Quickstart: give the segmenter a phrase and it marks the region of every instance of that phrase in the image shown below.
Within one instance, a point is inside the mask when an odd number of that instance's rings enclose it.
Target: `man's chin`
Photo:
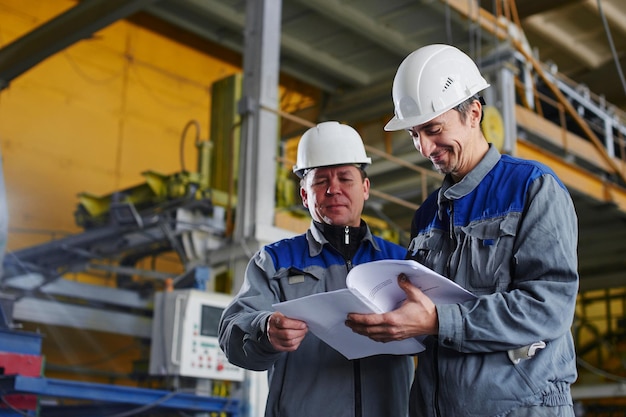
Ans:
[[[433,169],[439,173],[441,174],[445,174],[445,173],[440,166],[439,166],[435,164],[433,164]]]
[[[446,165],[436,164],[433,163],[433,168],[439,173],[444,175],[449,173],[449,170]]]
[[[325,216],[324,218],[324,222],[330,225],[339,226],[340,226],[344,225],[348,223],[348,219],[344,216],[337,215],[334,215],[330,216]]]

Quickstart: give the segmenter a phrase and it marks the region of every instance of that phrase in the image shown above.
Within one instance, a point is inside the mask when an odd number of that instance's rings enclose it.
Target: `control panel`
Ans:
[[[155,296],[150,363],[150,375],[177,375],[191,377],[222,380],[242,381],[244,377],[244,370],[229,363],[219,346],[217,336],[218,325],[223,310],[232,298],[225,294],[188,289],[157,293]]]

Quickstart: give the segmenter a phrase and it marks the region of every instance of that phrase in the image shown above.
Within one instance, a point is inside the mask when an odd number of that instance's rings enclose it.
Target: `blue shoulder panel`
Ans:
[[[455,213],[454,218],[455,226],[463,226],[472,222],[506,215],[513,212],[523,212],[526,202],[527,192],[532,183],[543,175],[551,175],[563,189],[567,189],[564,185],[550,168],[536,161],[520,159],[507,155],[502,155],[499,161],[474,190],[455,202]],[[411,235],[414,236],[419,233],[423,233],[433,228],[444,230],[448,230],[448,225],[443,223],[435,214],[438,210],[437,201],[439,189],[430,195],[417,211],[414,216]]]
[[[320,254],[314,257],[309,256],[309,248],[305,233],[292,238],[286,239],[267,245],[264,249],[272,259],[276,270],[293,268],[304,272],[308,267],[315,266],[327,268],[333,265],[345,265],[346,262],[340,254],[333,250],[322,250]],[[407,253],[405,248],[376,236],[374,236],[380,250],[376,250],[369,241],[360,247],[353,260],[355,265],[361,263],[375,260],[392,258],[395,259],[403,259]]]

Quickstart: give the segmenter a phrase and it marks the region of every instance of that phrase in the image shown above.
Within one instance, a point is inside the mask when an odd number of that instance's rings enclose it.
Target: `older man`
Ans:
[[[305,323],[273,311],[272,304],[312,294],[344,288],[347,273],[354,265],[387,258],[402,259],[407,250],[373,235],[361,217],[365,200],[369,197],[370,183],[364,168],[371,163],[359,134],[352,127],[336,122],[324,122],[308,130],[300,140],[294,172],[301,178],[300,195],[312,218],[311,226],[306,233],[265,246],[251,260],[246,271],[244,284],[230,306],[225,309],[219,329],[220,344],[230,362],[247,369],[269,371],[269,394],[266,407],[265,417],[405,417],[408,412],[408,399],[413,370],[413,360],[405,356],[380,355],[354,360],[347,359],[308,331]]]

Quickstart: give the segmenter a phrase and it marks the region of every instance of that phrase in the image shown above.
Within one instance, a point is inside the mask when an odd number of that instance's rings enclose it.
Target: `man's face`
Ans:
[[[474,145],[478,142],[472,139],[479,134],[474,127],[480,130],[480,106],[476,100],[472,104],[471,109],[466,116],[465,120],[462,120],[461,115],[458,111],[453,109],[448,111],[428,122],[408,129],[416,148],[422,155],[430,160],[438,171],[444,174],[451,174],[455,181],[463,178],[476,164],[482,155],[478,155]]]
[[[360,227],[360,220],[365,200],[369,198],[370,183],[368,178],[363,179],[358,167],[351,165],[336,166],[315,168],[308,172],[303,179],[303,184],[300,191],[304,206],[308,208],[313,219],[319,222],[331,225]]]

